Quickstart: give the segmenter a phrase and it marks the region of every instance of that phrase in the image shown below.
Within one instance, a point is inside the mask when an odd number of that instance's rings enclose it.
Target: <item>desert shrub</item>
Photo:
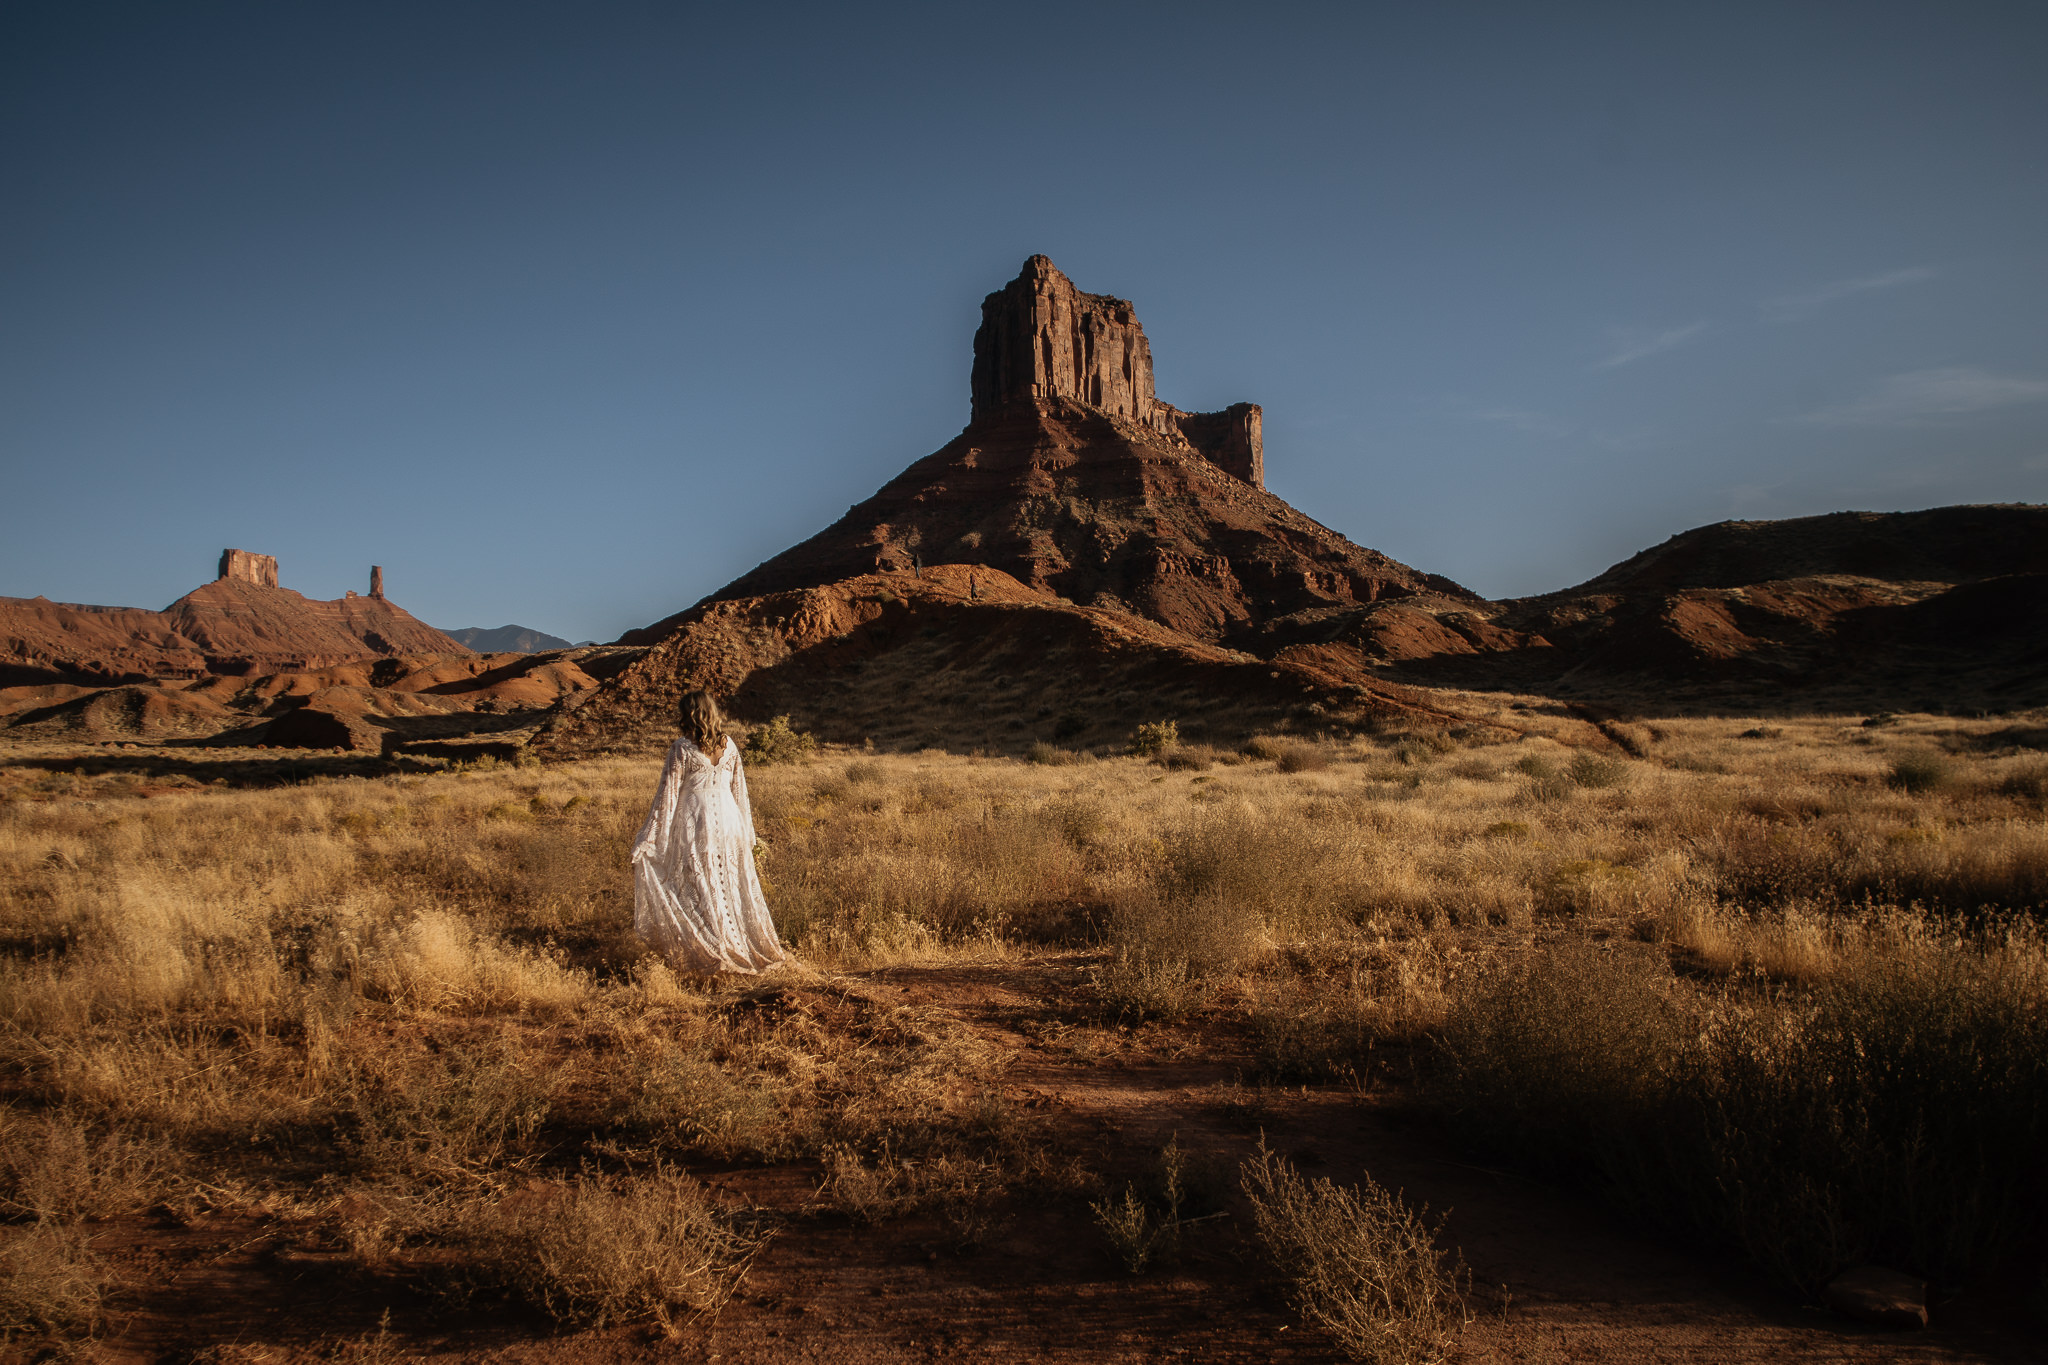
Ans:
[[[351,1074],[340,1136],[344,1148],[363,1172],[431,1181],[459,1180],[514,1156],[550,1114],[557,1082],[503,1046],[470,1056],[445,1051],[409,1067],[386,1058],[362,1059]]]
[[[175,1182],[181,1155],[160,1139],[141,1137],[117,1128],[96,1130],[77,1115],[61,1108],[26,1117],[10,1107],[0,1111],[0,1210],[42,1221],[68,1222],[134,1212],[159,1199]]]
[[[1316,772],[1326,770],[1330,765],[1330,755],[1319,746],[1304,743],[1286,746],[1275,759],[1277,769],[1284,773]]]
[[[918,1213],[937,1212],[946,1220],[958,1245],[976,1245],[990,1224],[994,1203],[1007,1189],[1008,1179],[1000,1163],[986,1155],[944,1150],[917,1158],[903,1158],[885,1142],[871,1158],[865,1158],[850,1144],[830,1146],[823,1155],[824,1179],[820,1193],[827,1206],[864,1225]]]
[[[639,1078],[641,1090],[624,1112],[629,1121],[668,1142],[718,1161],[742,1159],[764,1160],[789,1155],[793,1147],[793,1135],[785,1111],[791,1087],[779,1077],[764,1073],[738,1076],[699,1051],[663,1052],[651,1058]]]
[[[1163,756],[1163,765],[1170,770],[1201,772],[1208,771],[1215,763],[1216,757],[1213,751],[1195,748],[1180,747],[1168,752]]]
[[[1578,787],[1567,771],[1562,769],[1550,758],[1541,754],[1530,754],[1521,758],[1513,766],[1514,770],[1529,779],[1528,794],[1538,801],[1556,801],[1568,796]]]
[[[1261,1078],[1283,1083],[1320,1082],[1356,1076],[1359,1063],[1371,1044],[1374,1022],[1351,994],[1327,989],[1311,990],[1291,981],[1263,989],[1248,1015],[1253,1039],[1254,1073]]]
[[[1033,742],[1028,751],[1028,761],[1034,764],[1044,766],[1068,766],[1080,761],[1081,756],[1073,751],[1042,741]]]
[[[1455,1003],[1440,1038],[1450,1064],[1451,1102],[1469,1132],[1491,1151],[1511,1154],[1550,1173],[1572,1170],[1582,1161],[1607,1162],[1609,1143],[1625,1149],[1643,1141],[1634,1129],[1653,1113],[1679,1054],[1687,1021],[1674,1004],[1667,983],[1647,958],[1631,956],[1619,960],[1589,945],[1570,944],[1503,970]]]
[[[1292,1301],[1304,1317],[1327,1332],[1351,1358],[1376,1365],[1429,1365],[1448,1360],[1465,1321],[1466,1274],[1460,1257],[1437,1246],[1443,1220],[1429,1221],[1426,1209],[1410,1210],[1397,1192],[1389,1192],[1365,1175],[1357,1188],[1340,1187],[1326,1179],[1304,1180],[1291,1164],[1270,1150],[1262,1137],[1254,1156],[1242,1168],[1242,1189],[1252,1208],[1257,1239],[1288,1284]]]
[[[2048,763],[2036,763],[2023,766],[2009,773],[2000,781],[1998,789],[2002,794],[2036,802],[2048,802]]]
[[[811,733],[794,729],[788,715],[778,715],[753,730],[747,737],[744,752],[748,762],[758,765],[799,762],[809,758],[816,751],[817,741]]]
[[[1946,757],[1933,751],[1918,751],[1899,756],[1890,766],[1888,780],[1891,785],[1914,795],[1936,792],[1949,785],[1953,777],[1952,765]]]
[[[353,965],[364,994],[418,1008],[478,1013],[527,1008],[556,1009],[571,1007],[586,996],[591,986],[588,977],[540,951],[512,946],[478,929],[462,916],[431,908],[403,923],[372,928]]]
[[[1070,795],[1050,799],[1040,808],[1039,817],[1057,831],[1061,838],[1077,847],[1086,848],[1097,843],[1109,827],[1108,814],[1097,801],[1083,795]]]
[[[1106,963],[1090,969],[1090,982],[1103,1016],[1113,1022],[1134,1024],[1154,1020],[1174,1023],[1202,1005],[1207,993],[1205,985],[1192,974],[1186,957],[1165,956],[1123,949]]]
[[[84,1231],[48,1223],[0,1230],[0,1343],[19,1333],[40,1332],[68,1333],[90,1331],[100,1320],[106,1274],[103,1264],[89,1249]]]
[[[1463,1130],[1504,1158],[1595,1183],[1649,1218],[1715,1235],[1806,1292],[1847,1264],[1866,1261],[1903,1266],[1947,1284],[1980,1270],[2044,1215],[2047,1188],[2035,1154],[2048,1136],[2048,1018],[2043,1018],[2039,936],[2007,926],[2019,940],[1963,940],[1902,919],[1877,947],[1802,994],[1771,996],[1685,986],[1651,961],[1583,946],[1554,950],[1497,977],[1458,1004],[1440,1037],[1448,1058],[1448,1097]]]
[[[1167,1232],[1133,1186],[1126,1186],[1121,1195],[1091,1202],[1090,1206],[1096,1225],[1108,1241],[1117,1257],[1132,1275],[1139,1274],[1156,1259],[1163,1246]]]
[[[848,765],[844,774],[846,782],[853,785],[883,785],[887,779],[886,769],[877,761],[856,761]]]
[[[1078,711],[1069,710],[1061,714],[1056,718],[1053,730],[1053,739],[1057,741],[1075,738],[1086,732],[1092,723],[1088,716]]]
[[[1246,757],[1259,760],[1274,761],[1288,747],[1289,741],[1273,736],[1258,735],[1246,740],[1240,747],[1239,752]]]
[[[452,1273],[462,1291],[506,1289],[567,1324],[593,1327],[652,1320],[671,1338],[691,1319],[718,1311],[735,1293],[763,1239],[709,1202],[696,1181],[677,1169],[664,1166],[630,1179],[607,1180],[589,1175],[501,1200],[480,1200],[459,1205],[442,1232],[464,1255]]]
[[[1140,724],[1133,734],[1130,744],[1130,752],[1141,757],[1148,757],[1162,754],[1176,746],[1180,742],[1176,721],[1166,720]]]
[[[1120,1195],[1089,1203],[1095,1222],[1127,1270],[1135,1276],[1152,1264],[1175,1261],[1182,1252],[1188,1228],[1217,1215],[1222,1193],[1210,1169],[1192,1160],[1174,1136],[1158,1154],[1146,1182],[1126,1184]]]
[[[1626,781],[1629,771],[1627,762],[1619,758],[1582,751],[1574,756],[1566,770],[1566,775],[1573,784],[1582,788],[1609,788],[1621,785]]]

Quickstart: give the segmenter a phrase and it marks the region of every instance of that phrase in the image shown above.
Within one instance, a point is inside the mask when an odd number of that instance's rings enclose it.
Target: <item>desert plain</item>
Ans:
[[[830,526],[679,612],[603,646],[480,654],[394,605],[376,568],[367,595],[315,602],[282,585],[274,556],[228,548],[215,578],[160,612],[0,598],[0,1353],[86,1361],[824,1361],[1909,1362],[2036,1360],[2048,1303],[2048,639],[2048,508],[2010,504],[1723,523],[1678,534],[1570,590],[1499,603],[1351,542],[1267,491],[1261,408],[1186,413],[1153,394],[1150,347],[1127,301],[1081,292],[1042,255],[983,302],[968,427]],[[635,936],[629,854],[689,690],[716,695],[748,764],[759,874],[791,961],[757,977],[682,973]]]

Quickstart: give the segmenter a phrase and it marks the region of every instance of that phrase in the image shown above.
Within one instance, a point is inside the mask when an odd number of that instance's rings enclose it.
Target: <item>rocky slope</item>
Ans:
[[[1770,522],[1725,522],[1684,532],[1571,589],[1472,609],[1420,610],[1408,604],[1300,615],[1268,626],[1269,643],[1315,644],[1349,651],[1378,675],[1421,684],[1517,688],[1626,701],[1653,692],[1662,704],[2002,709],[2048,702],[2048,506],[1953,506],[1910,513],[1845,513]]]
[[[1173,719],[1188,738],[1233,742],[1258,729],[1454,725],[1462,719],[1415,689],[1365,678],[1305,650],[1273,661],[1212,644],[1125,612],[1079,605],[986,566],[946,565],[854,577],[830,584],[701,605],[619,675],[550,720],[533,742],[542,754],[569,756],[659,749],[674,739],[676,700],[689,687],[710,689],[743,721],[785,714],[829,740],[900,748],[927,745],[1015,753],[1040,740],[1069,745],[1117,744],[1143,722]]]

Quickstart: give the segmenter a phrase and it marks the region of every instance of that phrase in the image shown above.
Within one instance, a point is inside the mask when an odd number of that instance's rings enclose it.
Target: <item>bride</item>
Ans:
[[[631,852],[635,886],[635,927],[640,936],[680,967],[701,972],[757,972],[786,958],[769,914],[753,862],[755,836],[744,771],[737,747],[724,735],[722,718],[712,697],[698,689],[683,696],[680,707],[683,733],[670,748],[656,798]]]

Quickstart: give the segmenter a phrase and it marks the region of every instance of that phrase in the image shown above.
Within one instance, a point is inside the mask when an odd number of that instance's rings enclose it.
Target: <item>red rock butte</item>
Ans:
[[[909,468],[830,527],[752,570],[698,604],[740,599],[941,564],[977,564],[1000,570],[1030,587],[1077,603],[1137,614],[1203,641],[1223,641],[1290,613],[1405,597],[1440,596],[1471,604],[1479,599],[1449,579],[1418,572],[1324,527],[1265,490],[1261,408],[1245,402],[1211,413],[1185,412],[1155,395],[1150,345],[1129,301],[1081,292],[1045,256],[1032,256],[1012,282],[986,297],[974,343],[970,423],[952,442]],[[687,612],[625,637],[623,643],[653,643],[677,629]]]

